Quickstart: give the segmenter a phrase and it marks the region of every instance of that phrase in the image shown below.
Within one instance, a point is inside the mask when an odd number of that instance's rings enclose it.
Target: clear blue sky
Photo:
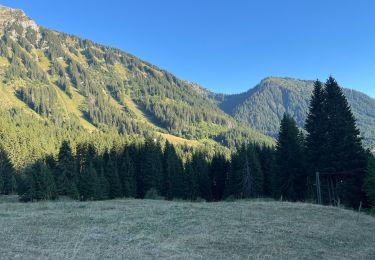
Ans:
[[[112,0],[0,0],[0,4],[22,9],[40,25],[91,39],[97,42],[122,49],[173,73],[180,78],[193,81],[217,92],[232,93],[244,91],[252,87],[266,76],[285,76],[306,79],[326,79],[331,73],[343,86],[361,90],[375,98],[375,1],[353,0],[242,0]]]

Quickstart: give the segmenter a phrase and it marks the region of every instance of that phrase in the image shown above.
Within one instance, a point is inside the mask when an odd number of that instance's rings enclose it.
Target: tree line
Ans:
[[[104,152],[98,150],[92,142],[79,143],[74,149],[68,141],[63,141],[57,156],[48,156],[28,166],[19,174],[14,174],[14,170],[5,150],[0,148],[0,192],[4,194],[18,193],[22,201],[53,200],[63,195],[78,200],[101,200],[128,197],[139,198],[153,198],[214,201],[237,199],[267,197],[291,201],[317,201],[316,180],[319,171],[323,203],[334,205],[341,204],[356,208],[359,204],[370,207],[375,203],[375,158],[362,147],[361,137],[353,115],[342,90],[332,76],[324,84],[316,80],[305,129],[299,129],[294,119],[286,114],[281,121],[280,130],[276,147],[262,146],[250,143],[241,145],[230,156],[217,152],[211,155],[206,151],[199,149],[184,154],[175,146],[167,141],[163,143],[153,138],[145,138],[144,142],[120,144],[116,143]]]

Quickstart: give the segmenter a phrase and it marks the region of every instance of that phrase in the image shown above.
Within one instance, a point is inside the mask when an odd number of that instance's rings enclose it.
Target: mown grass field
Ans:
[[[73,202],[69,201],[32,203],[26,204],[15,202],[0,202],[0,259],[7,259],[341,259],[375,259],[375,218],[370,216],[343,209],[305,204],[281,202],[249,201],[210,203],[196,203],[141,200],[115,200],[99,202]]]

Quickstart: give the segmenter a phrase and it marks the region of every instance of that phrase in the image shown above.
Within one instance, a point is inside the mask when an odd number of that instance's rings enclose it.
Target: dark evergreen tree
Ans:
[[[222,200],[224,196],[225,186],[230,164],[229,163],[223,154],[219,153],[216,153],[211,161],[209,174],[211,183],[211,188],[212,192],[213,200],[218,201]]]
[[[112,149],[111,153],[106,153],[104,157],[105,163],[105,173],[107,180],[109,184],[109,198],[112,199],[122,197],[122,189],[120,179],[118,173],[117,158],[116,151]]]
[[[336,195],[346,206],[357,207],[361,201],[366,202],[365,195],[362,190],[364,177],[366,172],[367,162],[365,152],[362,146],[360,132],[356,126],[356,123],[350,107],[340,87],[334,79],[330,77],[325,84],[326,88],[326,95],[324,109],[327,118],[326,149],[326,159],[324,172],[329,176],[331,185],[335,187]]]
[[[110,199],[109,198],[109,183],[105,175],[104,167],[104,163],[103,165],[101,165],[98,175],[98,195],[97,199],[102,200]]]
[[[285,199],[294,201],[299,200],[304,200],[305,198],[307,176],[305,172],[303,160],[302,156],[303,152],[303,144],[301,141],[301,137],[300,132],[296,125],[296,122],[289,115],[285,114],[281,123],[279,136],[276,151],[276,163],[277,163],[275,179],[275,197],[280,199],[281,195]]]
[[[99,182],[97,173],[95,169],[92,161],[90,160],[84,169],[83,174],[82,174],[79,187],[80,187],[80,196],[81,200],[93,200],[100,199],[100,195],[101,195],[98,189],[99,187]]]
[[[315,182],[315,172],[322,172],[326,168],[327,148],[326,150],[327,140],[327,126],[328,120],[327,116],[325,112],[325,90],[321,82],[317,80],[314,85],[314,89],[311,101],[310,102],[310,108],[309,113],[306,120],[305,128],[307,133],[306,140],[306,151],[308,159],[308,188],[309,192],[308,196],[312,197],[312,187]]]
[[[375,205],[375,157],[370,153],[368,153],[368,163],[367,172],[365,180],[364,190],[366,193],[369,199],[370,199],[371,205],[373,208]]]
[[[184,183],[183,168],[183,164],[181,160],[178,156],[174,147],[174,146],[167,141],[165,147],[163,159],[162,187],[161,194],[163,196],[167,199],[179,198],[183,198],[183,188]]]
[[[230,172],[228,178],[227,182],[228,182],[227,186],[226,196],[232,196],[238,199],[245,198],[258,197],[263,196],[264,178],[263,174],[256,149],[254,145],[242,145],[240,149],[233,155],[232,155]]]
[[[157,140],[151,138],[147,138],[144,145],[140,151],[139,158],[139,171],[137,177],[138,197],[142,198],[145,196],[146,192],[153,188],[160,192],[162,188],[161,189],[162,161],[162,152],[160,144]]]
[[[77,200],[79,196],[78,189],[78,180],[77,169],[75,165],[75,162],[72,150],[69,142],[65,141],[61,145],[58,157],[57,164],[56,168],[55,177],[59,194],[68,196]]]
[[[209,175],[209,166],[206,158],[206,154],[202,151],[198,151],[193,154],[191,163],[193,179],[193,185],[195,186],[196,185],[198,197],[206,200],[207,201],[211,201],[212,199],[212,194]],[[195,187],[193,191],[195,192]]]
[[[274,148],[268,147],[258,147],[258,153],[260,154],[259,159],[259,160],[264,178],[263,192],[265,197],[272,197],[274,193],[273,186],[274,188],[274,184],[275,164],[275,152]]]
[[[198,175],[195,171],[191,159],[188,159],[188,160],[185,165],[184,178],[184,198],[191,201],[195,201],[198,198],[199,194],[198,179]]]
[[[43,160],[39,160],[33,165],[28,167],[24,172],[23,182],[22,187],[20,194],[21,200],[24,201],[53,200],[58,199],[58,194],[55,183],[53,175],[47,164]]]
[[[231,159],[230,167],[230,171],[228,175],[226,186],[226,192],[225,190],[226,197],[232,196],[237,199],[241,199],[243,196],[243,190],[244,172],[243,174],[244,168],[244,162],[245,164],[247,160],[246,157],[246,149],[245,145],[242,145],[237,151],[237,152],[232,154]]]
[[[12,164],[9,158],[8,154],[2,146],[0,146],[0,194],[4,194],[7,195],[11,194],[15,192],[17,187],[16,186],[15,172]]]
[[[122,192],[125,197],[130,197],[135,198],[137,195],[136,171],[134,163],[134,161],[129,154],[129,153],[128,149],[125,149],[122,155],[122,159],[120,168],[119,172],[120,178],[122,185]]]

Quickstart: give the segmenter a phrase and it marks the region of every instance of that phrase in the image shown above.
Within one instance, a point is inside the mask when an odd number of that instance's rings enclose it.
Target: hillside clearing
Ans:
[[[28,258],[59,259],[152,259],[158,258],[185,259],[375,259],[375,218],[362,214],[342,209],[305,204],[255,201],[226,202],[216,203],[197,203],[139,200],[114,200],[99,202],[44,202],[28,204],[7,202],[0,203],[0,236],[7,239],[0,239],[0,254],[2,259]]]

